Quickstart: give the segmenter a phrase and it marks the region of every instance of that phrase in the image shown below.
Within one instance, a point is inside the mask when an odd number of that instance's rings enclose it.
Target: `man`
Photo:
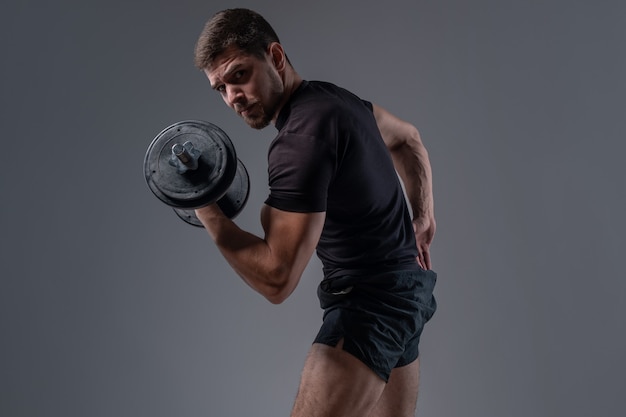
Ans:
[[[239,228],[214,204],[195,211],[226,260],[248,285],[274,303],[281,303],[293,292],[315,249],[323,263],[324,278],[317,290],[325,319],[306,360],[291,417],[391,417],[414,416],[416,406],[419,368],[418,343],[422,328],[437,308],[432,293],[437,275],[431,269],[429,249],[435,231],[430,162],[416,128],[380,108],[330,83],[303,80],[291,65],[274,30],[258,13],[244,9],[231,9],[217,13],[207,23],[196,45],[195,64],[204,71],[214,91],[253,128],[262,129],[272,122],[279,131],[268,151],[269,195],[260,215],[265,237],[256,236]],[[396,171],[403,181],[413,214],[411,218]]]

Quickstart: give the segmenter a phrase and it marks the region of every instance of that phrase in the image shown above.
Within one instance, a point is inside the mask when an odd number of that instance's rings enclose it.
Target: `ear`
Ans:
[[[286,65],[286,58],[285,53],[281,45],[276,42],[272,42],[268,48],[268,51],[271,58],[272,62],[277,70],[277,71],[281,72],[285,69]]]

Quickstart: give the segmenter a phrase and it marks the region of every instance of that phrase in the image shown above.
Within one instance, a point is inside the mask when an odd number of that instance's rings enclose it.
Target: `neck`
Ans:
[[[281,101],[272,119],[272,123],[275,124],[277,118],[280,112],[291,96],[300,85],[303,80],[295,70],[290,66],[288,66],[282,77],[284,89]]]

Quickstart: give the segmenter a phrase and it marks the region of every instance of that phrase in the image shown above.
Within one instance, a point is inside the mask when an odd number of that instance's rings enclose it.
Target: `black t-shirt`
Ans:
[[[278,135],[271,144],[268,153],[268,168],[270,192],[265,204],[285,211],[302,212],[326,212],[326,219],[321,237],[316,249],[323,266],[325,278],[330,278],[341,274],[362,273],[395,269],[400,265],[410,268],[416,265],[417,250],[411,222],[403,192],[389,153],[384,143],[372,112],[372,105],[346,90],[329,83],[314,81],[303,81],[280,112],[276,124]]]

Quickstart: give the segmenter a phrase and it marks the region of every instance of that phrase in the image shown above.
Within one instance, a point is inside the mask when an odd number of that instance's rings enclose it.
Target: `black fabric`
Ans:
[[[270,146],[268,154],[268,169],[270,192],[265,204],[282,210],[300,212],[326,212],[326,222],[316,251],[323,265],[326,278],[357,271],[384,270],[404,264],[415,264],[417,250],[409,213],[401,186],[388,151],[379,132],[372,110],[372,105],[346,90],[329,83],[305,80],[283,108],[276,122],[278,134]]]
[[[419,356],[419,341],[424,326],[432,317],[436,310],[436,301],[433,295],[433,291],[436,281],[436,273],[416,267],[412,270],[396,271],[371,276],[346,276],[322,281],[317,289],[321,307],[324,309],[324,321],[314,342],[335,346],[343,339],[343,349],[363,362],[379,376],[387,382],[393,368],[408,365]]]

